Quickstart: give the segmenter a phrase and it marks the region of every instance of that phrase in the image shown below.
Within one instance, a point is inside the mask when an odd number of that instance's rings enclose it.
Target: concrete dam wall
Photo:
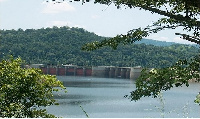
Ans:
[[[44,74],[47,74],[61,76],[91,76],[95,77],[110,78],[121,78],[132,79],[136,79],[140,76],[142,68],[140,67],[122,67],[104,66],[98,66],[90,68],[78,66],[71,65],[55,66],[36,65],[31,65],[31,67],[38,68],[40,68]]]
[[[92,70],[91,68],[77,67],[40,67],[40,68],[44,74],[47,74],[61,76],[92,76]]]
[[[92,76],[96,77],[100,77],[113,78],[127,78],[127,79],[131,78],[130,75],[131,69],[127,67],[108,67],[100,66],[98,67],[92,67]]]

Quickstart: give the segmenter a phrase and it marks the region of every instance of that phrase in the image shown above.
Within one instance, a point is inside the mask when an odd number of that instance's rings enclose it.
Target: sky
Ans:
[[[54,4],[51,2],[45,2],[45,0],[0,0],[0,29],[10,30],[13,29],[37,29],[51,27],[56,26],[60,27],[64,26],[75,27],[83,28],[90,32],[93,32],[98,35],[103,36],[109,37],[113,37],[119,34],[126,34],[129,30],[134,29],[141,27],[145,27],[153,23],[153,21],[156,21],[163,16],[161,16],[156,14],[152,14],[147,11],[140,10],[137,8],[129,9],[131,8],[123,7],[117,10],[117,7],[112,4],[110,6],[106,5],[99,4],[95,4],[91,2],[83,4],[83,6],[81,2],[66,2],[58,4]],[[156,34],[153,34],[147,37],[149,39],[164,41],[171,42],[175,42],[187,44],[191,44],[191,42],[182,39],[178,36],[174,35],[175,32],[170,30],[166,31],[163,31]]]

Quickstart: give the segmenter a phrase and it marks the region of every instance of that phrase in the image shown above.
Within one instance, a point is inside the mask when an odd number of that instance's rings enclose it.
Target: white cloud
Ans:
[[[149,39],[161,41],[172,42],[184,44],[195,44],[191,42],[183,39],[179,37],[172,37],[172,38],[160,36],[158,34],[154,34],[150,37],[148,37]]]
[[[160,36],[156,34],[151,35],[153,36],[148,37],[149,39],[161,41],[172,42],[174,42],[167,37],[161,36]]]
[[[97,19],[101,17],[98,15],[92,15],[91,18],[93,19]]]
[[[185,40],[179,37],[175,37],[173,40],[174,42],[186,44],[195,44],[195,43]]]
[[[86,29],[86,26],[75,24],[69,21],[49,21],[51,22],[47,22],[46,27],[51,27],[55,26],[60,27],[64,26],[73,27],[83,28]]]
[[[85,25],[81,25],[75,24],[71,27],[76,27],[86,29],[86,26]]]
[[[170,41],[168,37],[158,37],[157,39],[161,40],[162,41]]]
[[[8,0],[0,0],[0,2],[4,2]]]
[[[57,26],[58,27],[67,26],[71,26],[73,24],[69,21],[49,21],[51,22],[47,22],[46,26],[49,27]]]
[[[99,36],[103,36],[103,34],[99,32],[98,33],[94,33]]]
[[[66,2],[62,3],[58,3],[54,4],[53,2],[49,2],[47,3],[42,3],[46,6],[45,7],[42,12],[43,13],[48,13],[46,14],[50,13],[48,14],[54,13],[67,12],[71,11],[75,11],[75,8],[68,3]]]

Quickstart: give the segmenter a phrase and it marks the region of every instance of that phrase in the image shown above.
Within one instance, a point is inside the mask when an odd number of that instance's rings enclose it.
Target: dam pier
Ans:
[[[106,66],[99,66],[87,67],[72,65],[65,65],[57,66],[49,65],[37,64],[33,64],[29,66],[33,68],[37,68],[41,69],[44,74],[54,75],[61,76],[90,76],[94,77],[109,78],[120,78],[131,79],[135,79],[139,77],[141,73],[142,69],[143,68],[139,66],[135,67],[124,67]]]

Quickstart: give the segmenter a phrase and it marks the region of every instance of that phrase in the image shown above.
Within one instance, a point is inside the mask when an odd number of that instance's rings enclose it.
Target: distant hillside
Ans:
[[[83,66],[98,66],[102,65],[123,66],[137,66],[139,65],[145,67],[165,67],[174,64],[177,60],[181,59],[190,58],[196,55],[198,51],[196,47],[185,45],[171,43],[169,46],[163,47],[165,43],[145,39],[139,42],[149,44],[151,45],[139,44],[125,45],[120,45],[117,50],[113,50],[107,47],[90,52],[82,51],[80,50],[82,45],[89,42],[102,40],[106,37],[101,37],[93,33],[91,33],[81,28],[77,28],[63,27],[59,28],[54,26],[53,28],[39,29],[33,29],[21,30],[23,29],[15,30],[1,30],[0,33],[1,37],[0,54],[1,59],[11,53],[15,57],[20,57],[28,63],[33,64],[37,63],[50,64],[71,64]]]
[[[168,46],[176,44],[185,45],[193,46],[197,48],[199,48],[199,45],[195,44],[184,44],[172,42],[161,41],[149,39],[143,39],[140,41],[136,41],[135,44],[142,44],[143,43],[147,45],[161,46]]]
[[[177,44],[179,43],[172,42],[160,41],[148,39],[143,39],[140,41],[135,42],[135,44],[140,44],[145,43],[143,44],[149,45],[162,46],[168,46],[176,44]]]

